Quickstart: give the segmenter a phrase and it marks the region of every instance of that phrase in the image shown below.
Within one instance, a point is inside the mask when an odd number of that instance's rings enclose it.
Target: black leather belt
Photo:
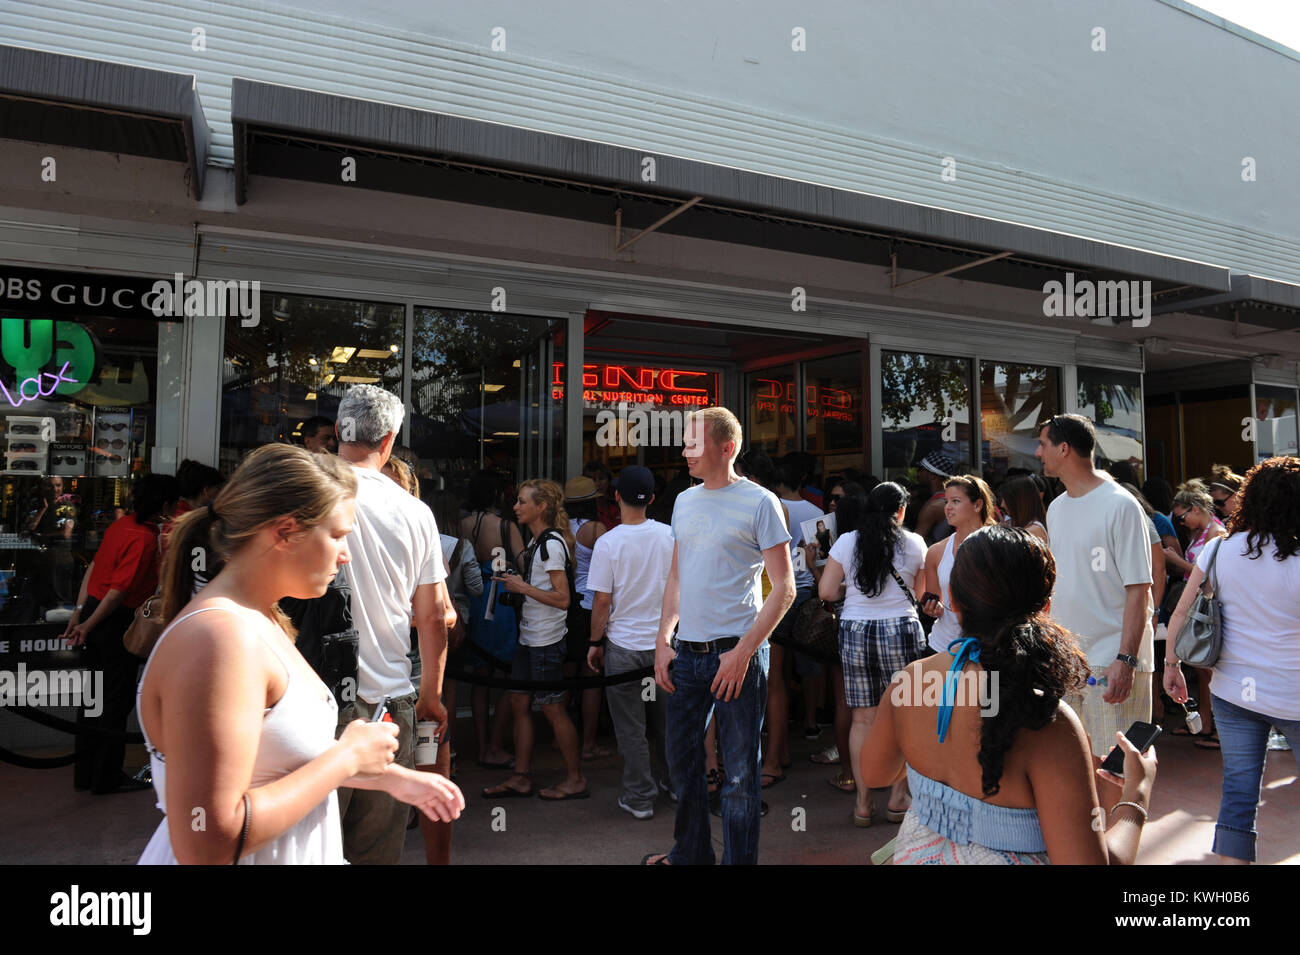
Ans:
[[[679,651],[684,650],[697,653],[725,652],[734,648],[740,643],[740,638],[736,637],[722,638],[711,641],[695,641],[677,640],[675,648]]]

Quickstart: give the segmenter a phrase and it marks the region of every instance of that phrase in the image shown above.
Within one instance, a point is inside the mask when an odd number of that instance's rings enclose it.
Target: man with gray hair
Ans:
[[[414,722],[431,719],[445,726],[448,714],[440,700],[448,637],[444,617],[445,573],[438,529],[430,509],[381,473],[391,454],[406,411],[400,398],[372,385],[355,385],[347,391],[338,409],[339,457],[353,465],[358,483],[354,527],[348,538],[353,620],[359,636],[356,698],[339,709],[339,734],[354,719],[370,719],[380,701],[390,698],[389,712],[400,730],[397,762],[414,769]],[[353,864],[398,864],[406,835],[407,807],[384,792],[341,788],[338,792],[346,858]],[[411,679],[410,632],[412,621],[417,629],[422,667],[418,697]]]

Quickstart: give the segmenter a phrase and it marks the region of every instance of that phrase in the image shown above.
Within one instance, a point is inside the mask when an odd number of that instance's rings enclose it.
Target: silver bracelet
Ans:
[[[1131,806],[1141,813],[1143,822],[1147,821],[1148,817],[1148,811],[1137,803],[1132,801],[1120,801],[1109,811],[1112,813],[1121,806]]]

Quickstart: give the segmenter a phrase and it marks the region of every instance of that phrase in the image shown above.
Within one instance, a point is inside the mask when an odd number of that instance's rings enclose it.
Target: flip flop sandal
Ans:
[[[885,814],[888,822],[895,824],[901,823],[905,817],[908,810],[896,811],[887,809]]]
[[[871,810],[866,817],[858,815],[854,810],[853,815],[854,826],[857,828],[870,828],[873,822],[874,810]]]
[[[1191,737],[1198,734],[1193,734],[1186,726],[1182,726],[1171,729],[1167,731],[1169,735],[1177,737]]]
[[[655,853],[646,854],[641,861],[641,866],[652,865],[672,865],[668,861],[668,854]],[[661,856],[658,860],[652,863],[649,860],[655,856]]]
[[[761,773],[761,789],[769,789],[774,787],[787,779],[786,774]],[[771,783],[765,781],[769,779],[773,779]]]
[[[841,774],[827,780],[832,787],[844,793],[856,793],[856,781],[851,777]]]
[[[615,751],[602,746],[597,746],[590,754],[582,753],[581,760],[588,761],[609,757],[614,755]]]
[[[809,761],[819,765],[839,765],[841,761],[837,746],[833,746],[809,756]]]
[[[530,784],[528,791],[521,791],[507,786],[503,783],[496,786],[484,788],[481,793],[484,799],[530,798],[534,795],[534,791]]]
[[[1221,743],[1216,733],[1202,735],[1194,741],[1193,745],[1198,748],[1206,750],[1221,750]]]
[[[509,758],[501,762],[489,762],[482,760],[476,760],[476,765],[481,768],[498,769],[504,769],[509,768],[513,769],[515,762],[513,758]]]
[[[558,796],[547,796],[539,793],[538,798],[544,801],[565,801],[586,799],[590,798],[590,793],[589,789],[585,789],[578,793],[563,793]]]

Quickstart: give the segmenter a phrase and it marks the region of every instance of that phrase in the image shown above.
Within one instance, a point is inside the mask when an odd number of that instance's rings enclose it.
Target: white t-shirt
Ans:
[[[410,676],[412,601],[418,586],[446,579],[440,537],[430,508],[377,470],[353,466],[358,483],[354,531],[346,539],[352,557],[348,570],[352,591],[352,615],[359,636],[358,697],[371,704],[387,696],[397,697],[416,692]]]
[[[1107,480],[1080,498],[1062,494],[1053,500],[1048,510],[1048,532],[1057,572],[1050,613],[1053,619],[1076,635],[1091,667],[1109,666],[1120,652],[1127,585],[1152,583],[1152,556],[1146,516],[1137,501],[1117,483]],[[1139,672],[1154,672],[1154,661],[1151,596],[1148,592],[1143,635],[1138,651]]]
[[[1212,539],[1195,561],[1204,573],[1215,549],[1219,551],[1213,567],[1222,606],[1222,648],[1212,676],[1211,692],[1235,705],[1278,719],[1300,720],[1300,554],[1281,561],[1276,560],[1276,548],[1271,539],[1262,542],[1260,557],[1251,560],[1247,555],[1247,533],[1242,532],[1216,543]]]
[[[791,535],[791,544],[792,560],[794,560],[801,545],[805,543],[802,532],[802,525],[804,521],[825,516],[823,511],[804,499],[792,500],[781,498],[780,502],[787,509],[789,517],[789,531]],[[796,588],[812,587],[816,581],[811,571],[805,567],[803,570],[796,569],[795,578]]]
[[[610,642],[631,651],[651,651],[655,649],[666,581],[671,568],[673,545],[671,528],[652,519],[639,524],[620,524],[595,541],[587,581],[591,591],[611,594],[611,609],[605,633]]]
[[[549,646],[564,639],[567,632],[567,611],[544,604],[530,598],[525,600],[521,619],[519,641],[521,645],[533,647]],[[540,590],[554,591],[549,574],[552,570],[565,571],[568,555],[567,547],[558,533],[547,536],[545,543],[546,555],[544,559],[540,545],[533,556],[529,583]]]
[[[880,594],[869,598],[859,589],[856,579],[856,561],[857,531],[851,531],[836,538],[829,555],[844,568],[846,597],[841,615],[841,620],[877,620],[916,615],[913,604],[891,575],[887,576]],[[902,530],[892,565],[909,589],[914,588],[914,580],[924,567],[926,548],[923,538],[913,532]]]

